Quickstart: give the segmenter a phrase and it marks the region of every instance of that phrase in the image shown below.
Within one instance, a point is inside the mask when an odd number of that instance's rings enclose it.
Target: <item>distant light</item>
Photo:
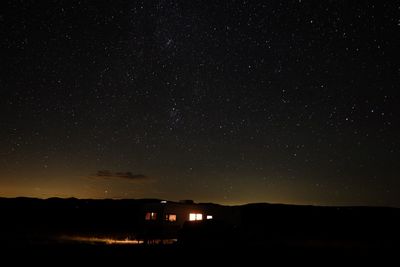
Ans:
[[[145,215],[145,219],[146,221],[153,220],[157,220],[157,213],[153,212],[147,212]]]
[[[189,221],[198,221],[203,220],[203,215],[200,213],[190,213],[189,216]]]
[[[213,219],[213,216],[211,215],[207,215],[206,218],[207,220],[212,219]]]
[[[175,222],[177,218],[176,214],[166,214],[165,218],[166,220],[171,222]]]
[[[168,202],[166,200],[162,200],[161,202],[162,204],[166,204]]]
[[[123,239],[103,238],[97,237],[91,237],[71,236],[63,236],[59,239],[66,240],[80,242],[93,244],[97,244],[101,243],[109,245],[125,245],[129,244],[130,245],[134,245],[143,244],[144,242],[143,240],[131,239],[127,238]]]

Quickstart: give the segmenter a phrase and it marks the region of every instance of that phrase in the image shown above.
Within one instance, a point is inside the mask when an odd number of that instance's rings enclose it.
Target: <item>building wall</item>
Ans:
[[[175,224],[181,226],[187,221],[189,221],[189,213],[199,213],[203,214],[203,220],[206,220],[206,215],[212,215],[214,220],[224,221],[233,225],[238,225],[240,222],[240,214],[239,210],[232,207],[228,207],[212,204],[191,204],[172,202],[163,203],[157,202],[159,203],[153,203],[145,204],[144,209],[144,214],[147,212],[157,212],[157,221],[171,224]],[[165,214],[176,214],[177,218],[176,222],[169,222],[165,221]]]

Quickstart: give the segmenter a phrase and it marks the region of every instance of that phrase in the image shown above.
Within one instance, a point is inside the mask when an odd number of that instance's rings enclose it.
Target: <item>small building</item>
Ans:
[[[144,205],[144,220],[150,222],[161,222],[168,223],[181,226],[187,221],[195,221],[208,220],[220,217],[220,211],[213,204],[209,205],[205,204],[196,204],[192,201],[185,200],[178,202],[162,201],[153,203],[149,203]]]
[[[187,200],[176,202],[162,200],[160,201],[153,201],[143,205],[143,215],[145,234],[146,238],[154,239],[157,238],[176,238],[185,223],[204,221],[215,222],[223,222],[233,226],[239,224],[240,218],[240,213],[231,207],[223,206],[215,204],[201,203],[197,204],[191,200]]]

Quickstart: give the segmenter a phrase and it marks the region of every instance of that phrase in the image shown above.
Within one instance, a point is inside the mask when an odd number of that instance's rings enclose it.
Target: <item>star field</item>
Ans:
[[[0,195],[49,197],[53,196],[89,198],[130,198],[153,197],[171,199],[191,199],[229,204],[252,202],[274,202],[329,205],[400,205],[400,184],[397,160],[400,156],[398,110],[400,76],[398,42],[400,5],[395,1],[373,1],[353,2],[300,0],[296,1],[232,1],[218,3],[214,1],[114,1],[110,4],[85,1],[11,1],[1,4],[0,19],[1,28],[0,129]],[[121,173],[128,173],[144,179],[121,179]],[[107,180],[97,173],[108,173]]]

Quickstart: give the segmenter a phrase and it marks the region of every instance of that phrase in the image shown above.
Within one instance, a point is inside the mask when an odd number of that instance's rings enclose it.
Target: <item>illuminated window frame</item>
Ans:
[[[203,220],[203,214],[199,213],[189,213],[189,221],[199,221]]]
[[[166,214],[165,216],[165,220],[168,221],[172,222],[176,222],[177,218],[177,215],[175,214]]]
[[[157,220],[157,213],[153,212],[147,212],[145,215],[145,220],[148,221],[153,221]]]

